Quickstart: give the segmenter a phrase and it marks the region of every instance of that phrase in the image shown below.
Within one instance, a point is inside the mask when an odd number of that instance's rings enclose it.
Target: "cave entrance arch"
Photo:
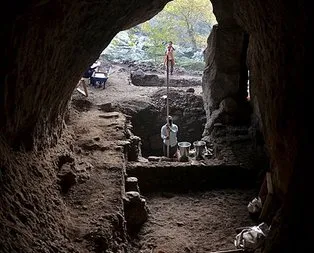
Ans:
[[[136,99],[129,101],[118,106],[126,114],[131,113],[134,133],[142,138],[142,154],[146,157],[150,155],[162,155],[162,145],[160,135],[160,128],[164,123],[165,116],[164,103],[159,99],[165,95],[161,90],[154,98],[155,105],[144,103],[139,103]],[[196,93],[201,94],[201,77],[204,66],[203,54],[204,46],[212,24],[206,25],[206,29],[202,27],[205,24],[203,19],[199,20],[196,12],[189,18],[189,27],[194,19],[198,22],[191,29],[196,29],[194,37],[203,35],[203,43],[197,43],[198,48],[191,49],[192,42],[180,44],[180,40],[175,44],[176,50],[176,55],[175,78],[171,78],[170,86],[178,87],[185,91],[190,86],[198,86]],[[188,141],[192,143],[202,138],[202,133],[204,129],[206,121],[205,113],[203,103],[201,96],[194,95],[190,93],[179,92],[177,93],[173,92],[171,100],[173,105],[171,111],[177,124],[180,126],[179,136],[180,140]],[[145,61],[143,65],[136,68],[136,64],[141,62],[140,60],[136,61],[131,59],[138,50],[144,50],[147,45],[141,42],[142,38],[136,38],[138,33],[142,28],[142,33],[148,32],[144,28],[136,27],[126,31],[121,35],[115,37],[99,57],[98,61],[106,63],[129,64],[131,69],[141,68],[145,70],[155,69]],[[146,82],[142,84],[135,83],[136,79],[136,73],[131,74],[131,80],[135,86],[159,86],[161,89],[165,87],[165,76],[164,69],[158,65],[163,62],[165,43],[167,38],[163,37],[158,39],[159,45],[159,59],[156,65],[159,72],[153,72],[150,76],[144,73],[138,73],[137,77],[145,76],[137,82]],[[191,62],[194,56],[198,58],[188,67],[193,68],[198,64],[198,72],[191,70],[193,76],[188,76],[188,78],[176,78],[187,74],[179,69],[183,66],[179,64],[189,58]],[[151,20],[153,24],[157,22],[162,23],[165,18],[165,14],[157,20]],[[153,42],[156,38],[154,27],[151,27],[151,36]],[[166,15],[173,17],[172,23],[181,21],[175,20],[174,13]],[[182,32],[177,37],[184,41],[184,36]],[[211,4],[207,2],[208,12],[211,12]],[[174,32],[177,28],[170,27],[170,34]],[[129,46],[128,43],[137,45],[133,47]],[[133,37],[132,41],[126,41],[126,37],[131,40]],[[132,111],[130,107],[137,108]],[[199,67],[201,62],[202,68]],[[183,3],[188,4],[184,0]],[[184,6],[190,8],[192,6]],[[215,20],[211,21],[215,24]],[[152,81],[148,81],[149,77]],[[174,100],[178,100],[177,104]],[[157,46],[153,43],[152,46]],[[184,15],[189,12],[181,14]]]

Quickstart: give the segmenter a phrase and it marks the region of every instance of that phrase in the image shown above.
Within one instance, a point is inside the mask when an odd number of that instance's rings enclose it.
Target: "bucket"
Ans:
[[[195,149],[196,153],[196,157],[202,157],[202,156],[206,149],[206,142],[204,141],[196,141],[192,143],[194,144],[193,145]]]
[[[179,142],[178,145],[181,158],[182,157],[188,157],[191,144],[190,142]]]

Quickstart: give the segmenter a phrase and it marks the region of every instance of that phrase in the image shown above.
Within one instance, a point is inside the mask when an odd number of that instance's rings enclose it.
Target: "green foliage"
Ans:
[[[129,39],[128,43],[130,47],[135,46],[138,42],[138,34],[142,32],[141,31],[139,27],[137,26],[134,27],[128,30],[128,33]]]
[[[167,43],[167,39],[172,37],[173,36],[170,31],[169,26],[167,26],[167,23],[163,22],[146,22],[141,25],[141,28],[144,34],[149,38],[147,42],[146,40],[145,47],[146,51],[148,55],[154,59],[157,64],[158,61],[162,62],[162,61],[164,54],[165,47],[165,43]]]
[[[206,46],[206,41],[212,26],[217,23],[216,19],[212,11],[212,6],[209,0],[176,0],[167,4],[162,12],[161,12],[152,19],[144,23],[140,26],[144,34],[148,36],[149,40],[147,43],[147,53],[155,58],[158,56],[158,52],[164,52],[165,43],[171,40],[177,45],[184,47],[191,47],[195,52],[199,49],[204,49]]]
[[[198,69],[203,67],[202,51],[206,48],[207,39],[213,25],[217,23],[214,15],[212,12],[212,6],[209,0],[175,0],[168,3],[163,10],[150,20],[134,27],[126,31],[128,36],[113,39],[110,47],[116,47],[117,50],[110,51],[112,57],[131,58],[130,60],[134,60],[138,59],[147,61],[152,60],[159,65],[163,63],[166,44],[172,40],[176,49],[175,55],[176,64],[193,69]],[[112,53],[119,50],[127,53],[114,54]]]
[[[183,58],[175,65],[182,67],[182,68],[191,70],[196,71],[203,71],[205,66],[205,63],[202,61],[197,61],[184,58]]]
[[[180,42],[195,49],[195,50],[204,46],[205,43],[212,26],[217,23],[216,19],[212,11],[212,6],[209,0],[176,0],[167,4],[163,11],[164,15],[169,16],[172,22],[176,23],[176,27],[180,27],[177,32],[175,29],[171,32],[175,34],[179,32],[181,35],[181,40]],[[182,36],[183,35],[188,35],[186,36]]]

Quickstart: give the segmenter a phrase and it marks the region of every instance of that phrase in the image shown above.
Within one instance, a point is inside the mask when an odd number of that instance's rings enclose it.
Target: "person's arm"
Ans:
[[[174,123],[171,128],[170,126],[170,131],[174,133],[177,133],[178,132],[178,128],[176,124],[175,126]]]
[[[167,129],[164,125],[161,129],[161,137],[163,140],[168,139]]]
[[[166,136],[165,137],[164,125],[161,129],[161,138],[164,140]]]

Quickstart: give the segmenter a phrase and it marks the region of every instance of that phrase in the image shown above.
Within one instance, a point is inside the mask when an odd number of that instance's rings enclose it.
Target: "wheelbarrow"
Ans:
[[[108,80],[108,74],[105,72],[94,72],[91,78],[90,77],[91,85],[92,86],[98,88],[99,88],[103,87],[101,88],[105,89],[105,85],[107,80]]]

